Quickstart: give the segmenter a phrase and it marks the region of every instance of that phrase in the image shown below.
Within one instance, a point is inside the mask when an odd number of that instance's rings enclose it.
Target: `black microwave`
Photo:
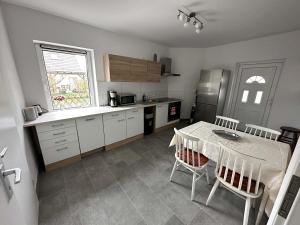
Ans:
[[[134,94],[126,93],[122,93],[124,94],[119,94],[118,97],[118,102],[120,106],[123,106],[136,104],[136,95]]]

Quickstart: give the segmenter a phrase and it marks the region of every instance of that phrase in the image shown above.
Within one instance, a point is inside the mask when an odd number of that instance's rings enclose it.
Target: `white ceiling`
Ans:
[[[174,47],[207,47],[244,40],[300,29],[300,0],[41,0],[3,0],[7,2],[31,8],[98,27],[118,33],[139,37],[144,39]],[[190,27],[184,28],[182,23],[176,19],[177,11],[183,5],[192,11],[199,12],[201,16],[208,21],[203,30],[200,34],[196,34],[194,28]]]

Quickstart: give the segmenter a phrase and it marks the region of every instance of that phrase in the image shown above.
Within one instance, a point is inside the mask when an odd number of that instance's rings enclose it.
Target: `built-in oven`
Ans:
[[[118,94],[118,102],[120,106],[123,106],[136,104],[136,96],[135,94],[127,93],[120,93],[122,94]]]
[[[181,102],[173,102],[168,104],[168,122],[180,119]]]

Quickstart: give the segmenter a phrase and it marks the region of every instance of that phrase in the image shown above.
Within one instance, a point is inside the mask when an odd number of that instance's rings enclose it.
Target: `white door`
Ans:
[[[160,106],[160,104],[156,106],[156,110],[155,123],[155,128],[159,128],[166,125],[167,124],[168,116],[168,105],[166,104],[161,104]]]
[[[77,129],[81,153],[84,153],[93,150],[97,149],[104,146],[104,141],[103,124],[102,115],[98,115],[96,116],[92,116],[76,119]]]
[[[237,84],[235,103],[234,107],[233,118],[237,119],[241,121],[239,129],[243,130],[246,123],[259,125],[266,126],[267,121],[269,113],[273,100],[277,84],[281,69],[278,63],[271,63],[266,64],[258,64],[242,65],[239,69],[238,74],[238,78],[239,82]]]
[[[113,113],[105,114],[103,117],[104,131],[105,141],[105,145],[109,145],[116,142],[126,139],[126,121],[125,112],[122,112],[118,113]]]
[[[15,67],[8,39],[3,21],[0,3],[0,84],[0,152],[5,147],[7,147],[7,151],[3,158],[0,157],[1,165],[2,161],[6,169],[21,168],[21,182],[17,184],[14,183],[15,176],[11,175],[7,176],[10,183],[13,194],[10,199],[7,196],[3,182],[0,180],[0,225],[36,225],[37,223],[38,203],[25,155],[23,139],[20,138],[15,116],[20,109],[15,106],[16,102],[16,95],[13,95],[19,90],[13,90],[10,88],[10,81],[15,81]],[[2,172],[0,175],[2,178]]]
[[[127,130],[127,138],[133,137],[137,135],[142,134],[144,131],[144,124],[143,113],[143,109],[142,108],[138,109],[129,110],[126,112]]]
[[[15,118],[11,115],[13,115],[12,109],[9,102],[11,99],[9,98],[8,91],[4,84],[2,77],[1,70],[0,73],[0,153],[6,146],[7,150],[2,159],[0,157],[0,167],[4,165],[5,170],[14,168],[18,167],[23,170],[21,175],[23,175],[25,171],[25,176],[21,176],[21,182],[17,184],[14,184],[15,175],[10,175],[8,178],[10,184],[13,191],[13,195],[9,198],[7,194],[5,186],[3,181],[0,177],[0,224],[7,225],[28,225],[25,217],[23,213],[27,211],[22,207],[30,207],[30,205],[25,206],[23,203],[27,200],[26,191],[29,187],[33,192],[33,187],[30,178],[28,181],[28,168],[22,167],[22,166],[26,160],[24,156],[20,152],[20,140],[17,129]],[[0,176],[2,176],[1,172]],[[31,185],[28,187],[27,185]]]

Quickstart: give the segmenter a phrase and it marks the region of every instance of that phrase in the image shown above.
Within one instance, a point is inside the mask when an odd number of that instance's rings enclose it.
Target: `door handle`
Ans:
[[[8,149],[8,147],[4,147],[1,151],[0,154],[0,158],[3,158],[5,155]]]
[[[20,183],[21,179],[21,169],[19,168],[12,168],[14,169],[10,169],[2,171],[2,176],[5,177],[11,175],[13,175],[14,173],[15,177],[14,183],[16,184]]]

